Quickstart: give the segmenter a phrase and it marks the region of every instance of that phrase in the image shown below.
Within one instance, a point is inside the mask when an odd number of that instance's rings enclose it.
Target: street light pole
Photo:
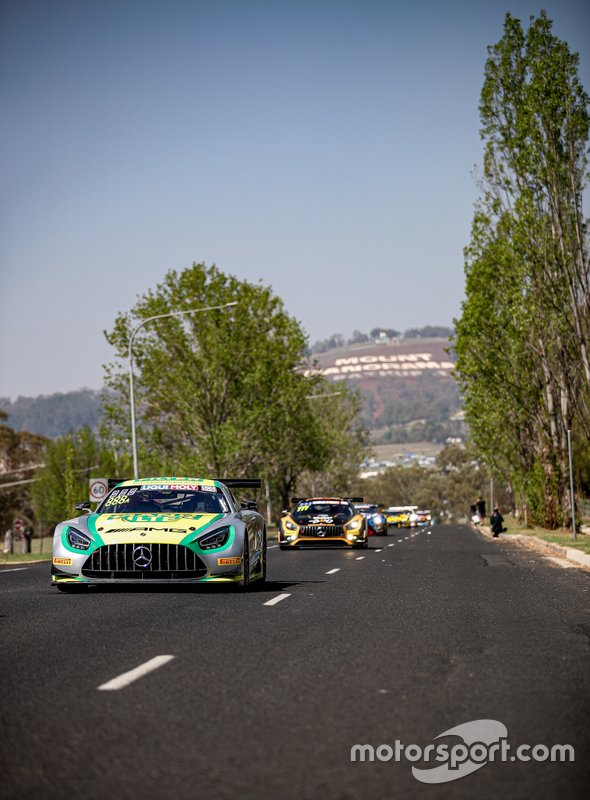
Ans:
[[[142,327],[155,320],[164,318],[181,316],[223,309],[238,305],[237,301],[233,301],[228,303],[220,305],[158,314],[141,321],[133,330],[129,339],[128,354],[130,399],[131,427],[134,476],[135,480],[139,478],[136,427],[134,391],[134,383],[133,360],[132,347],[136,335]]]

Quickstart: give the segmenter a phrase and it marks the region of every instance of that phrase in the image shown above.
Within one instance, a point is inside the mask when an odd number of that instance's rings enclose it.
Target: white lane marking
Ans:
[[[363,560],[366,558],[363,556],[359,556],[358,558],[357,556],[355,560]]]
[[[389,547],[393,547],[394,545],[394,543],[392,543],[387,546]]]
[[[27,569],[26,567],[21,567],[23,568],[18,568],[4,569],[0,570],[0,574],[6,572],[23,571]]]
[[[375,552],[377,553],[382,551],[382,548],[378,548],[380,549],[376,549]]]
[[[123,688],[147,674],[157,669],[176,657],[172,655],[161,655],[155,657],[133,669],[97,687],[101,691],[111,691],[118,690]]]
[[[264,603],[263,604],[263,605],[268,606],[273,606],[278,603],[292,595],[289,593],[283,593],[276,596],[270,600]]]
[[[329,575],[337,573],[339,570],[340,572],[340,568],[335,568],[331,570],[326,572],[325,574]]]
[[[274,549],[278,547],[278,545],[273,545],[271,546],[270,546],[266,549]]]
[[[427,535],[431,535],[431,531],[429,531],[428,530]]]

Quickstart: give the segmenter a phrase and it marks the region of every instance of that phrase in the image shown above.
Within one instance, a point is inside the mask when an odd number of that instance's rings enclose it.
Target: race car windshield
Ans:
[[[292,514],[293,520],[299,524],[316,524],[327,523],[342,524],[350,519],[353,515],[353,510],[351,506],[345,503],[331,502],[310,502],[299,503],[294,510]]]
[[[200,513],[209,514],[228,513],[230,509],[221,491],[216,487],[206,487],[206,489],[195,489],[168,487],[153,487],[149,486],[125,487],[113,490],[97,509],[97,513],[145,514]]]

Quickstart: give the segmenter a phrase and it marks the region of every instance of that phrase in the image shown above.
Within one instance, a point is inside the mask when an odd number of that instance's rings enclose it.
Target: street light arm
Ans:
[[[134,388],[134,381],[132,347],[136,335],[142,327],[155,320],[164,318],[175,317],[223,309],[238,305],[238,301],[232,301],[225,304],[213,306],[164,313],[152,316],[143,320],[132,330],[128,347],[129,381],[130,399],[130,404],[132,443],[134,474],[135,479],[139,478],[135,413]]]
[[[322,394],[310,395],[305,395],[305,399],[311,400],[316,399],[320,399],[328,397],[338,396],[344,393],[341,391],[331,392]]]
[[[132,346],[136,335],[142,327],[155,320],[163,318],[174,317],[199,313],[216,310],[219,310],[238,305],[238,301],[232,301],[225,304],[207,307],[170,312],[160,314],[149,317],[139,322],[132,332],[130,337],[128,351],[130,360],[132,355]]]

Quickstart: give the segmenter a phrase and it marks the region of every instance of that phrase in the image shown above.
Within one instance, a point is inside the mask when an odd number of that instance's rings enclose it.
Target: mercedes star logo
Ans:
[[[326,530],[323,528],[319,528],[317,532],[318,537],[324,537],[326,534]]]
[[[139,567],[143,568],[147,568],[151,564],[152,560],[152,555],[151,551],[148,547],[144,546],[137,546],[133,551],[132,557],[135,564]]]

